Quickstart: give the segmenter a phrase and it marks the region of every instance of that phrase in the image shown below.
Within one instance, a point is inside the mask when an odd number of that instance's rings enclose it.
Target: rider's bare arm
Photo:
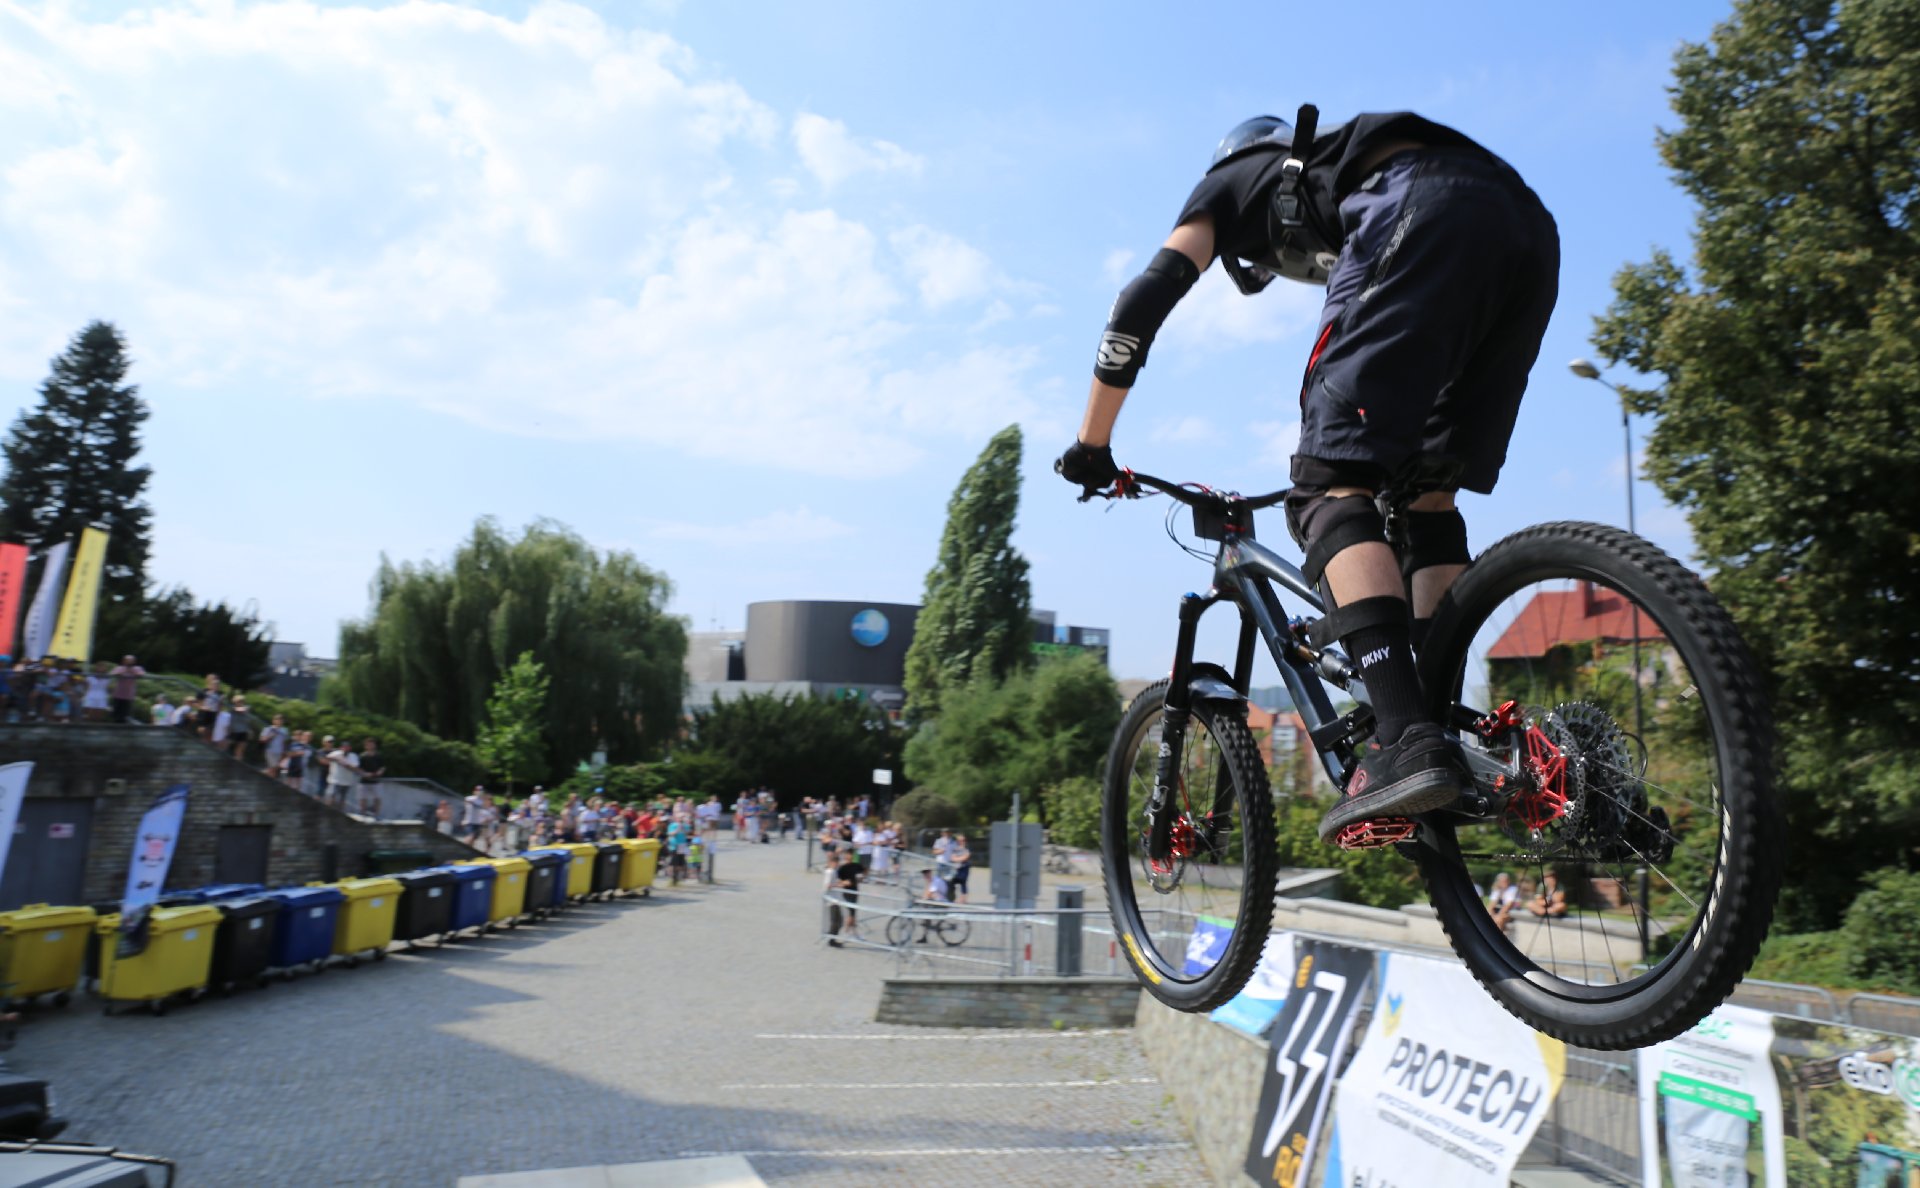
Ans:
[[[1078,437],[1081,442],[1095,446],[1104,446],[1110,443],[1112,431],[1129,389],[1110,384],[1097,377],[1092,382],[1086,410]],[[1211,217],[1204,214],[1174,229],[1162,246],[1180,253],[1193,263],[1195,269],[1203,273],[1213,259],[1214,229]],[[1159,327],[1155,324],[1150,331],[1157,331]]]

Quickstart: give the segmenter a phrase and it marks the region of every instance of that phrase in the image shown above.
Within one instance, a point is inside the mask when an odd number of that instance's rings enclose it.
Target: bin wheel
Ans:
[[[644,897],[650,898],[651,894],[651,887],[642,890],[640,894]]]
[[[154,999],[149,1002],[149,1011],[154,1017],[164,1016],[167,1012],[168,1006],[166,1000],[162,999]]]
[[[360,962],[358,955],[352,955],[345,958],[345,963],[348,968],[357,968]]]
[[[65,1008],[70,1005],[71,999],[71,994],[67,991],[59,991],[52,997],[53,1005],[57,1008]]]
[[[262,975],[256,979],[256,987],[261,990],[265,990],[269,988],[271,984],[270,980],[266,975]]]
[[[374,959],[377,961],[384,961],[387,956],[387,951],[384,949],[379,949],[374,951]]]
[[[218,990],[219,996],[223,998],[231,998],[234,988],[232,983],[222,983]]]

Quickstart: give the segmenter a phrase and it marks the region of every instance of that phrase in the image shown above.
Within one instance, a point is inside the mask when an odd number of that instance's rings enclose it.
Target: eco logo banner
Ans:
[[[1773,1018],[1772,1072],[1777,1079],[1786,1182],[1796,1188],[1811,1177],[1801,1174],[1807,1168],[1830,1169],[1828,1182],[1843,1182],[1850,1188],[1907,1187],[1920,1181],[1920,1038],[1782,1016]]]
[[[1284,1003],[1270,1029],[1271,1056],[1255,1120],[1245,1170],[1257,1183],[1283,1188],[1302,1188],[1307,1184],[1332,1087],[1350,1040],[1355,1010],[1372,976],[1374,957],[1370,952],[1318,941],[1297,940],[1294,946],[1299,955]]]
[[[1670,1041],[1642,1050],[1639,1060],[1643,1182],[1675,1188],[1784,1188],[1788,1183],[1781,1137],[1781,1099],[1769,1057],[1774,1038],[1773,1018],[1763,1012],[1723,1005],[1690,1031]]]
[[[25,656],[38,660],[49,654],[66,575],[68,560],[72,550],[72,541],[62,541],[47,549],[38,586],[28,610],[23,630]]]
[[[1339,1086],[1323,1184],[1414,1188],[1507,1188],[1519,1157],[1550,1110],[1565,1075],[1565,1046],[1526,1028],[1482,991],[1458,963],[1388,953],[1382,956],[1381,986],[1368,1032]]]

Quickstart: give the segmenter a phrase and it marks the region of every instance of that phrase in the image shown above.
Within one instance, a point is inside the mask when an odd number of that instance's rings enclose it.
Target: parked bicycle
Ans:
[[[1049,843],[1044,846],[1042,857],[1043,870],[1049,873],[1060,874],[1078,874],[1079,870],[1072,851],[1060,846]]]
[[[971,933],[971,927],[964,914],[951,912],[950,905],[934,900],[915,900],[900,913],[889,918],[884,932],[889,944],[897,948],[915,943],[914,931],[919,930],[918,943],[925,943],[934,935],[951,948],[965,944]]]
[[[1768,930],[1780,876],[1784,825],[1773,782],[1771,718],[1745,647],[1724,610],[1698,578],[1648,541],[1607,526],[1566,522],[1525,529],[1490,547],[1463,573],[1437,611],[1417,661],[1437,719],[1456,738],[1473,782],[1459,806],[1411,818],[1354,823],[1336,839],[1347,848],[1391,847],[1416,863],[1452,945],[1489,994],[1533,1028],[1566,1041],[1606,1050],[1641,1046],[1684,1032],[1726,997],[1751,964]],[[1136,498],[1158,491],[1192,510],[1194,532],[1217,550],[1184,549],[1214,564],[1213,588],[1181,599],[1172,677],[1146,689],[1124,714],[1107,762],[1101,834],[1108,902],[1128,960],[1153,996],[1187,1012],[1220,1006],[1248,982],[1270,928],[1280,846],[1307,852],[1323,806],[1276,799],[1246,718],[1256,641],[1265,642],[1334,788],[1344,787],[1375,721],[1355,666],[1315,629],[1324,604],[1297,568],[1255,539],[1254,512],[1280,503],[1285,491],[1250,498],[1126,471],[1103,497]],[[1496,925],[1475,882],[1514,868],[1567,890],[1557,914],[1552,893],[1511,936]],[[1233,925],[1223,953],[1213,964],[1190,968],[1181,937],[1154,938],[1143,917],[1142,900],[1186,918],[1207,916]],[[1221,602],[1236,606],[1241,625],[1232,669],[1194,657],[1201,616]],[[1394,488],[1378,499],[1397,552],[1410,491]],[[1290,619],[1275,586],[1307,606],[1310,616]]]

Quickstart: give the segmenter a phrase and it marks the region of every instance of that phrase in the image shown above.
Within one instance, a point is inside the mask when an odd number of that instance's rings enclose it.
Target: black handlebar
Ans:
[[[1084,502],[1096,496],[1109,499],[1140,498],[1142,486],[1152,488],[1187,506],[1226,509],[1238,507],[1247,510],[1256,510],[1277,505],[1289,494],[1290,488],[1250,497],[1228,492],[1221,492],[1191,484],[1179,484],[1138,472],[1123,470],[1110,489],[1087,488],[1079,500]]]

